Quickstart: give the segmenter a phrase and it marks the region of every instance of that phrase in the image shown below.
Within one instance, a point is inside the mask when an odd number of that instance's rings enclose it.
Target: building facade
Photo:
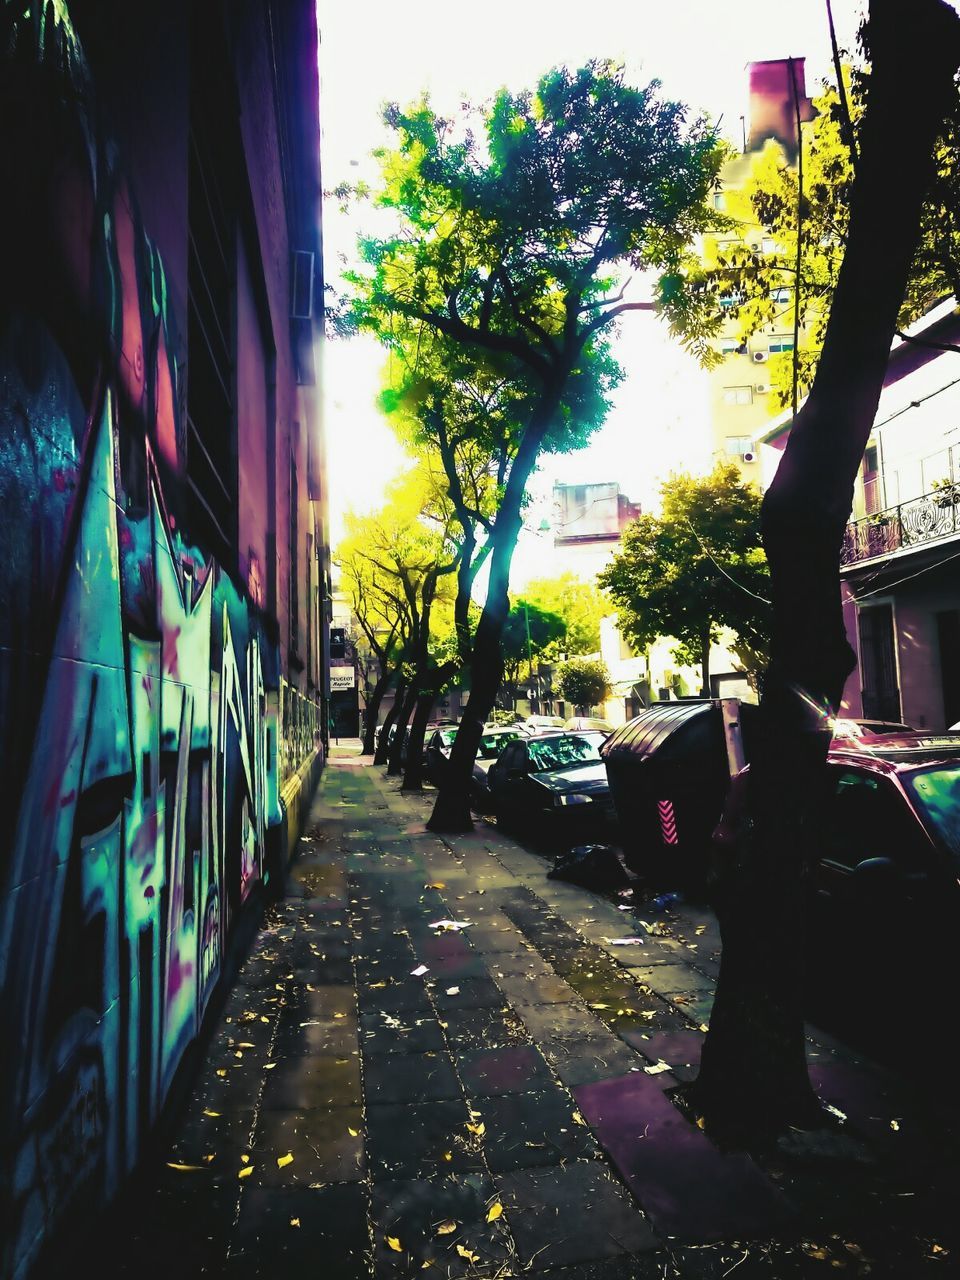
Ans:
[[[327,560],[323,466],[314,353],[321,312],[316,15],[307,0],[191,4],[186,0],[48,0],[34,5],[3,3],[0,81],[0,490],[6,570],[0,614],[0,739],[6,800],[0,847],[0,1027],[6,1047],[0,1067],[0,1276],[27,1276],[43,1251],[115,1196],[179,1090],[192,1048],[229,979],[259,905],[277,885],[322,756]]]
[[[939,732],[960,721],[960,454],[960,358],[952,348],[960,344],[960,317],[952,298],[918,322],[892,348],[882,396],[855,489],[852,516],[841,551],[841,578],[848,638],[859,661],[845,688],[842,709],[846,714],[906,722],[915,728]],[[765,477],[772,478],[789,433],[787,417],[759,438]]]

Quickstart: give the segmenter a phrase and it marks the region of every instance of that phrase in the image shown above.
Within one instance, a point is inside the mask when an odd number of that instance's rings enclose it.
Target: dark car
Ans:
[[[917,732],[913,727],[902,723],[869,718],[835,718],[832,723],[833,739],[857,739]]]
[[[472,798],[477,808],[481,810],[487,794],[486,781],[487,771],[507,744],[527,735],[525,730],[519,725],[502,726],[486,725],[482,733],[473,769],[473,781]],[[445,768],[449,759],[457,731],[457,726],[439,728],[432,734],[425,747],[425,765],[427,778],[437,786],[441,785]]]
[[[510,742],[486,774],[492,810],[499,824],[528,827],[553,842],[560,836],[580,842],[589,835],[598,839],[609,833],[614,821],[614,810],[606,773],[598,750],[607,735],[597,732],[568,733],[547,732]]]

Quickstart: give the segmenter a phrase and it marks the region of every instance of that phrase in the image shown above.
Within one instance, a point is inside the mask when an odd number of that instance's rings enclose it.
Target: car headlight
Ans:
[[[560,795],[555,798],[556,806],[565,806],[578,805],[592,803],[592,797],[588,795],[580,793],[569,793]]]

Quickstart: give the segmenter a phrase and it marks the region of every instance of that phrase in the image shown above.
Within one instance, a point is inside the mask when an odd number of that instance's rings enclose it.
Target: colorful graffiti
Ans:
[[[280,674],[274,625],[186,535],[178,480],[184,404],[182,354],[160,259],[146,235],[108,140],[100,142],[82,56],[62,2],[33,6],[0,4],[21,92],[34,93],[31,65],[47,70],[38,92],[54,95],[47,119],[63,125],[52,170],[70,186],[73,220],[41,216],[56,187],[48,174],[28,180],[22,207],[36,210],[40,230],[22,224],[18,232],[64,266],[60,291],[47,306],[35,304],[28,268],[11,269],[12,289],[0,308],[0,544],[6,564],[0,596],[0,760],[7,798],[0,852],[0,1092],[0,1276],[24,1274],[45,1239],[65,1218],[108,1200],[136,1160],[207,1009],[239,909],[268,874],[268,836],[281,820],[277,770]],[[0,268],[11,264],[7,222]]]

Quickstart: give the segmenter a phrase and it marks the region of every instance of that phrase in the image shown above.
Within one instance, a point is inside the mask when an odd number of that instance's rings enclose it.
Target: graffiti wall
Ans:
[[[5,792],[0,876],[0,1275],[21,1274],[45,1238],[67,1218],[110,1197],[135,1161],[208,1006],[239,911],[266,874],[267,833],[281,821],[277,776],[279,677],[275,628],[191,537],[181,514],[185,352],[168,299],[164,271],[96,112],[95,94],[64,4],[1,4],[0,78],[23,112],[15,120],[0,100],[4,162],[19,167],[2,230],[0,328],[0,541],[5,560],[0,602],[0,762]]]

